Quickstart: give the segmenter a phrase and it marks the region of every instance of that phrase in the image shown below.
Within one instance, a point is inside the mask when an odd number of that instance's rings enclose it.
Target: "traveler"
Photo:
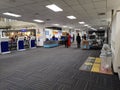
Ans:
[[[78,32],[76,39],[77,43],[77,47],[80,48],[81,40],[81,38]]]
[[[68,39],[68,38],[67,34],[66,34],[64,42],[66,48],[67,47],[68,49],[68,43],[67,45]]]
[[[68,41],[67,42],[67,46],[70,47],[71,45],[71,35],[70,37],[69,33],[67,33]]]

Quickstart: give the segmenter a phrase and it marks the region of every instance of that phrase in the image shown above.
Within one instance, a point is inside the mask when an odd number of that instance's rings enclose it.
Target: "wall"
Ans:
[[[120,65],[120,39],[119,41],[120,37],[120,12],[117,12],[113,19],[112,26],[111,40],[111,46],[113,54],[113,66],[114,72],[119,72],[120,74],[120,70],[118,68]]]

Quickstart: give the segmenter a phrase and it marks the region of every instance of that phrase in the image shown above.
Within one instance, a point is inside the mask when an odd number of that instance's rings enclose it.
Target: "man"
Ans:
[[[80,48],[81,40],[81,38],[78,32],[76,39],[77,43],[77,47]]]
[[[68,43],[67,45],[68,39],[68,38],[67,34],[66,34],[64,42],[66,48],[67,47],[68,49]]]

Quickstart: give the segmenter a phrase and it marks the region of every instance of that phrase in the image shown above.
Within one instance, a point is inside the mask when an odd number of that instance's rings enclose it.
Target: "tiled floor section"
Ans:
[[[120,82],[118,79],[117,75],[107,75],[94,73],[81,71],[80,72],[79,68],[84,62],[84,60],[86,60],[88,56],[92,56],[96,57],[99,56],[99,51],[95,50],[82,50],[75,48],[65,48],[61,46],[59,47],[47,49],[43,48],[38,48],[33,50],[29,50],[22,52],[14,52],[11,54],[4,55],[0,55],[0,90],[120,90]]]

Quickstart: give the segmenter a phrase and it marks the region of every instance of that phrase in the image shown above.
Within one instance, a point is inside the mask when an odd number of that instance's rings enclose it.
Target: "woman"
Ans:
[[[70,47],[71,45],[71,35],[70,37],[69,33],[67,33],[68,41],[67,42],[67,46]]]

